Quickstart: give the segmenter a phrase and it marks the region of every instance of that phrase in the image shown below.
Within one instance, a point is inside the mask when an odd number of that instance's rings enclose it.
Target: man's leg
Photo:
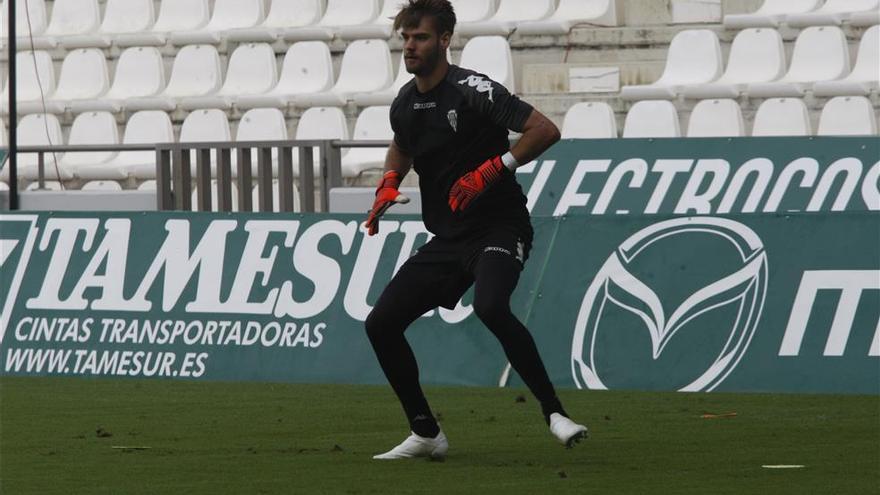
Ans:
[[[439,428],[420,386],[418,366],[412,350],[404,336],[406,328],[423,314],[437,306],[437,285],[431,274],[438,270],[435,265],[413,263],[407,262],[399,271],[385,289],[365,322],[367,334],[386,377],[401,403],[410,425],[411,430],[419,436],[433,438],[439,433]]]
[[[531,334],[510,310],[510,298],[518,282],[521,266],[516,258],[508,254],[484,251],[474,263],[475,290],[474,311],[480,319],[499,340],[511,365],[522,378],[530,390],[540,403],[545,419],[549,426],[551,414],[556,413],[567,416],[549,378]]]

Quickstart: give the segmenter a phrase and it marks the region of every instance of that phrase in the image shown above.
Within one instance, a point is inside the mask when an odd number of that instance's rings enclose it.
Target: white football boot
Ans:
[[[570,419],[558,413],[552,413],[550,416],[550,429],[552,434],[556,437],[559,442],[569,448],[573,447],[575,444],[588,437],[588,431],[585,426],[575,423]]]
[[[436,438],[426,438],[413,433],[400,444],[389,451],[385,453],[373,456],[373,459],[384,460],[404,459],[422,457],[428,457],[432,459],[441,460],[445,458],[449,447],[447,439],[445,435],[441,430]]]

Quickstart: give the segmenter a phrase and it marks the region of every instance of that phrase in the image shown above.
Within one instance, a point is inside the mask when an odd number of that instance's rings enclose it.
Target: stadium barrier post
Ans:
[[[237,147],[238,159],[237,165],[239,185],[239,211],[244,212],[252,212],[252,178],[251,157],[250,148]]]
[[[231,150],[227,147],[222,147],[217,150],[218,166],[217,164],[218,200],[218,211],[224,212],[228,212],[232,211],[231,176]]]
[[[160,211],[165,211],[173,209],[173,201],[171,185],[171,153],[170,149],[157,146],[156,151],[156,160],[157,168],[156,172],[157,184],[157,209]]]
[[[259,208],[261,212],[273,212],[272,170],[272,148],[263,143],[257,147],[258,151],[258,188]]]
[[[197,161],[196,168],[197,175],[196,179],[197,187],[197,207],[198,211],[205,212],[212,211],[211,169],[211,148],[201,148],[196,150],[196,157]]]
[[[38,189],[43,190],[45,187],[45,156],[44,152],[38,152]],[[10,182],[13,182],[10,174]]]
[[[19,209],[17,162],[17,91],[16,30],[16,1],[6,1],[8,9],[7,16],[7,37],[8,89],[9,127],[8,135],[9,141],[8,149],[9,184],[9,208],[14,211]]]
[[[314,171],[313,162],[313,148],[311,145],[305,146],[301,144],[298,148],[299,158],[299,177],[300,199],[301,211],[311,213],[315,211]]]
[[[292,162],[292,148],[289,146],[281,146],[278,151],[279,159],[278,171],[279,183],[279,210],[282,212],[294,212],[294,204]]]
[[[174,150],[173,159],[173,169],[175,197],[175,210],[190,211],[192,206],[191,201],[191,193],[192,183],[190,163],[190,154],[189,150],[184,150],[181,146],[177,146]]]

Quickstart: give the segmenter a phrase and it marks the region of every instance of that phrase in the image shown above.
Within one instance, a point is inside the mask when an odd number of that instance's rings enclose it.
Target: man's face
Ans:
[[[407,72],[417,76],[430,74],[437,65],[449,41],[448,33],[440,37],[436,31],[433,18],[426,16],[421,19],[419,26],[414,28],[402,28],[401,33],[404,43],[404,61]]]

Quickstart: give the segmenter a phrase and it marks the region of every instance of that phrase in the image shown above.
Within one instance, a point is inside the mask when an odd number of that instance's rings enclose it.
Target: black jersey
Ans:
[[[448,204],[449,192],[455,181],[493,156],[503,154],[509,150],[508,129],[521,132],[533,108],[487,76],[451,64],[447,75],[435,88],[423,94],[418,91],[414,80],[403,86],[391,107],[390,117],[396,145],[414,160],[414,168],[419,177],[423,219],[427,229],[438,237],[453,239],[471,236],[495,227],[514,231],[525,238],[531,239],[531,229],[525,196],[513,173],[507,171],[463,212],[453,213]]]

